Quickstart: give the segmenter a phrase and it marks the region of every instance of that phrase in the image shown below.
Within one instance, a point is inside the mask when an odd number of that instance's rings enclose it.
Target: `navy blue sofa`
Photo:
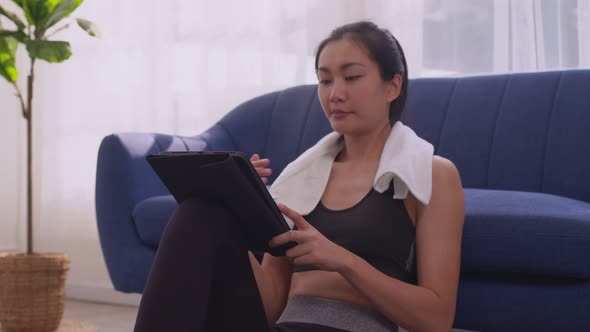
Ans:
[[[435,153],[453,161],[459,169],[465,189],[466,215],[463,238],[461,272],[455,328],[485,331],[590,331],[590,70],[566,71],[453,78],[414,79],[410,83],[407,105],[402,121],[435,146]],[[257,153],[272,160],[272,182],[285,166],[331,130],[317,99],[315,85],[291,88],[257,97],[240,105],[202,134],[190,137],[140,133],[120,133],[105,137],[99,149],[96,185],[96,212],[102,249],[114,287],[119,291],[141,293],[164,227],[177,205],[145,161],[145,155],[167,150],[238,150],[249,154]]]

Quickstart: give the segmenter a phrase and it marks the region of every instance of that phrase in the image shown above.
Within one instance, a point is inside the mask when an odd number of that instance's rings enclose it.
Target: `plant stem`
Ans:
[[[56,30],[52,33],[49,35],[43,38],[47,39],[51,37],[57,33],[68,28],[69,27],[69,23],[64,26],[63,26]]]
[[[13,86],[14,86],[17,93],[17,97],[18,97],[21,104],[22,114],[25,119],[27,119],[28,118],[27,111],[24,99],[21,91],[17,83],[18,82],[12,82]]]
[[[30,56],[31,62],[30,73],[28,77],[27,92],[27,145],[27,254],[29,255],[33,253],[33,210],[32,206],[33,200],[32,173],[32,109],[33,91],[34,71],[35,59]]]

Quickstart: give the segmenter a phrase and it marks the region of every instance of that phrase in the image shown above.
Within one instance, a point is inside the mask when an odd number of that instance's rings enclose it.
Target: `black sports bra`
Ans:
[[[393,182],[389,189],[383,193],[379,193],[372,188],[363,199],[351,207],[343,210],[332,210],[325,207],[320,201],[313,211],[304,217],[307,221],[333,242],[356,254],[385,274],[403,281],[416,283],[415,260],[415,228],[401,199],[393,199]],[[299,265],[294,268],[295,273],[318,269],[313,266]]]

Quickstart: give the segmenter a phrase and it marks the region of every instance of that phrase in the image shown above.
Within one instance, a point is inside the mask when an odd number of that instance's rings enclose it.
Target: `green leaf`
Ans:
[[[29,40],[26,44],[30,56],[47,61],[51,63],[59,63],[64,61],[68,59],[72,54],[69,42],[61,41],[33,40]]]
[[[36,16],[32,15],[36,26],[35,35],[39,38],[51,27],[72,13],[84,0],[23,0],[25,4],[29,7],[29,9],[33,8],[30,4],[36,1],[35,11],[36,9]]]
[[[1,5],[0,6],[0,15],[6,16],[9,19],[16,24],[19,30],[21,30],[25,29],[25,25],[17,15],[7,10]]]
[[[18,34],[18,31],[6,30],[0,29],[0,37],[13,37]]]
[[[23,7],[28,23],[37,27],[38,27],[41,22],[45,22],[51,13],[55,8],[60,1],[61,0],[21,0]]]
[[[8,30],[4,30],[0,29],[0,37],[11,37],[15,38],[19,41],[25,43],[25,42],[27,38],[26,34],[22,31],[18,30],[19,31]],[[1,24],[0,26],[1,28]]]
[[[46,30],[73,12],[84,0],[21,0],[28,22],[36,27],[35,34],[38,38],[42,36]]]
[[[100,36],[100,32],[97,26],[97,25],[90,21],[85,19],[77,18],[76,20],[79,26],[91,36],[96,37]]]
[[[4,77],[8,82],[13,83],[17,80],[18,76],[18,72],[15,65],[15,56],[18,43],[16,39],[9,37],[0,38],[0,76]]]

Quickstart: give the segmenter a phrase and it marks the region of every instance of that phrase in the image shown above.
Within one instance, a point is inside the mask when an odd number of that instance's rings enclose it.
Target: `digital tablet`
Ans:
[[[273,237],[291,230],[278,207],[245,153],[233,151],[186,151],[184,152],[165,152],[155,155],[148,155],[146,159],[157,175],[179,204],[190,198],[200,198],[220,203],[234,215],[237,227],[241,230],[249,250],[268,252],[275,256],[282,256],[286,250],[296,245],[296,243],[289,243],[280,247],[270,248],[267,244]]]

